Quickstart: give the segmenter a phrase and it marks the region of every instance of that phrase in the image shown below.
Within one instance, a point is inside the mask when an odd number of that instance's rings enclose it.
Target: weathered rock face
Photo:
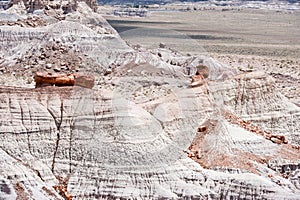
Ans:
[[[243,119],[250,121],[275,134],[286,136],[291,143],[299,145],[300,125],[297,121],[299,121],[300,113],[299,107],[289,102],[286,97],[277,92],[273,78],[262,72],[254,72],[237,76],[224,82],[210,84],[209,87],[213,97],[216,101],[219,107],[223,107],[235,113]]]
[[[74,87],[57,88],[53,87],[35,89],[1,88],[1,148],[5,154],[12,156],[22,167],[34,174],[41,184],[34,188],[23,183],[29,194],[36,190],[50,198],[43,190],[42,183],[52,192],[51,186],[59,185],[58,176],[65,180],[68,192],[76,199],[134,198],[138,199],[179,198],[263,198],[270,199],[288,197],[292,199],[299,199],[297,167],[289,167],[290,173],[283,179],[281,173],[287,174],[288,169],[284,171],[277,170],[281,165],[279,158],[299,163],[299,150],[276,144],[260,136],[226,122],[221,116],[215,112],[214,101],[210,100],[205,87],[187,88],[188,84],[184,79],[172,78],[168,79],[157,76],[155,70],[144,71],[144,75],[136,76],[140,70],[137,67],[114,82],[114,90],[102,90],[96,91]],[[16,185],[21,178],[9,177],[4,171],[2,175],[13,195],[22,195],[12,185]],[[200,165],[188,158],[183,151],[193,142],[198,146],[198,158],[194,160]],[[202,124],[208,126],[206,132],[197,136],[198,126]],[[248,78],[251,82],[261,81],[259,77]],[[288,161],[289,166],[296,165]],[[154,93],[161,93],[157,97]],[[204,170],[201,165],[208,168]]]
[[[56,87],[52,86],[32,89],[16,87],[0,86],[0,197],[11,199],[19,198],[48,199],[148,199],[300,199],[299,178],[299,108],[276,91],[272,78],[262,73],[252,73],[237,75],[235,71],[209,58],[202,56],[197,57],[185,56],[164,47],[154,50],[129,47],[106,22],[102,17],[82,3],[78,3],[77,11],[63,16],[65,20],[60,21],[56,15],[41,14],[40,18],[46,23],[41,25],[20,27],[18,23],[10,26],[5,25],[0,27],[0,61],[2,77],[15,73],[11,82],[6,79],[5,85],[24,85],[14,81],[19,77],[41,71],[71,73],[78,71],[89,72],[95,77],[95,85],[93,90],[81,87]],[[197,71],[199,65],[207,66],[200,74],[206,80],[195,87],[189,87],[190,79]],[[22,16],[23,21],[29,19]],[[84,79],[78,81],[84,83]]]
[[[2,26],[6,25],[10,26],[14,26],[29,27],[33,27],[44,26],[45,24],[44,20],[43,20],[40,18],[35,16],[33,17],[29,17],[26,19],[19,19],[15,22],[4,21],[0,21],[0,25]]]

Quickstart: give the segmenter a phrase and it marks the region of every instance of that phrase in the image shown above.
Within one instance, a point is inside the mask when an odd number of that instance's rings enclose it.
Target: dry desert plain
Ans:
[[[205,54],[214,58],[223,63],[242,71],[261,70],[266,71],[276,79],[277,88],[295,104],[300,105],[300,28],[300,11],[278,11],[254,9],[234,9],[223,11],[220,8],[215,10],[202,10],[186,12],[184,11],[158,11],[150,12],[147,17],[118,17],[110,15],[105,16],[109,22],[120,34],[122,38],[132,45],[141,45],[147,47],[158,47],[159,43],[164,43],[169,47],[178,51],[191,54]]]

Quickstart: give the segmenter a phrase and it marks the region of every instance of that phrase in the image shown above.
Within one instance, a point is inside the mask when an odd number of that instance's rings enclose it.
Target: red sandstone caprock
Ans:
[[[94,78],[92,75],[88,75],[80,73],[74,74],[64,74],[54,73],[40,72],[36,72],[34,79],[36,83],[36,87],[40,87],[47,86],[51,85],[51,86],[55,85],[56,86],[72,86],[77,85],[83,87],[89,88],[93,88],[94,84]]]

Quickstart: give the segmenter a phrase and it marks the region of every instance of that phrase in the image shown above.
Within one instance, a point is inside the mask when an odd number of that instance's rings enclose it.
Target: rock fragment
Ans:
[[[207,79],[209,75],[209,69],[206,65],[202,65],[202,64],[198,66],[197,65],[197,70],[195,74],[192,78],[192,80],[190,86],[191,87],[196,87],[201,86],[206,82],[205,79]]]

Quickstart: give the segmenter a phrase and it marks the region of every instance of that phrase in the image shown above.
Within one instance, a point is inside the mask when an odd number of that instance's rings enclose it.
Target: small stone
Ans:
[[[112,69],[109,68],[105,71],[104,76],[106,76],[112,73]]]
[[[44,65],[46,62],[42,60],[37,62],[41,65]]]
[[[201,126],[199,127],[198,128],[198,132],[203,132],[207,130],[207,127],[205,126]]]
[[[58,67],[55,67],[53,70],[56,72],[60,72],[62,70]]]
[[[46,66],[47,69],[51,69],[52,68],[52,64],[51,63],[47,63]]]
[[[5,72],[6,71],[5,67],[4,67],[0,68],[1,73],[2,72]]]
[[[162,43],[160,43],[159,46],[159,48],[166,48],[166,44]]]

